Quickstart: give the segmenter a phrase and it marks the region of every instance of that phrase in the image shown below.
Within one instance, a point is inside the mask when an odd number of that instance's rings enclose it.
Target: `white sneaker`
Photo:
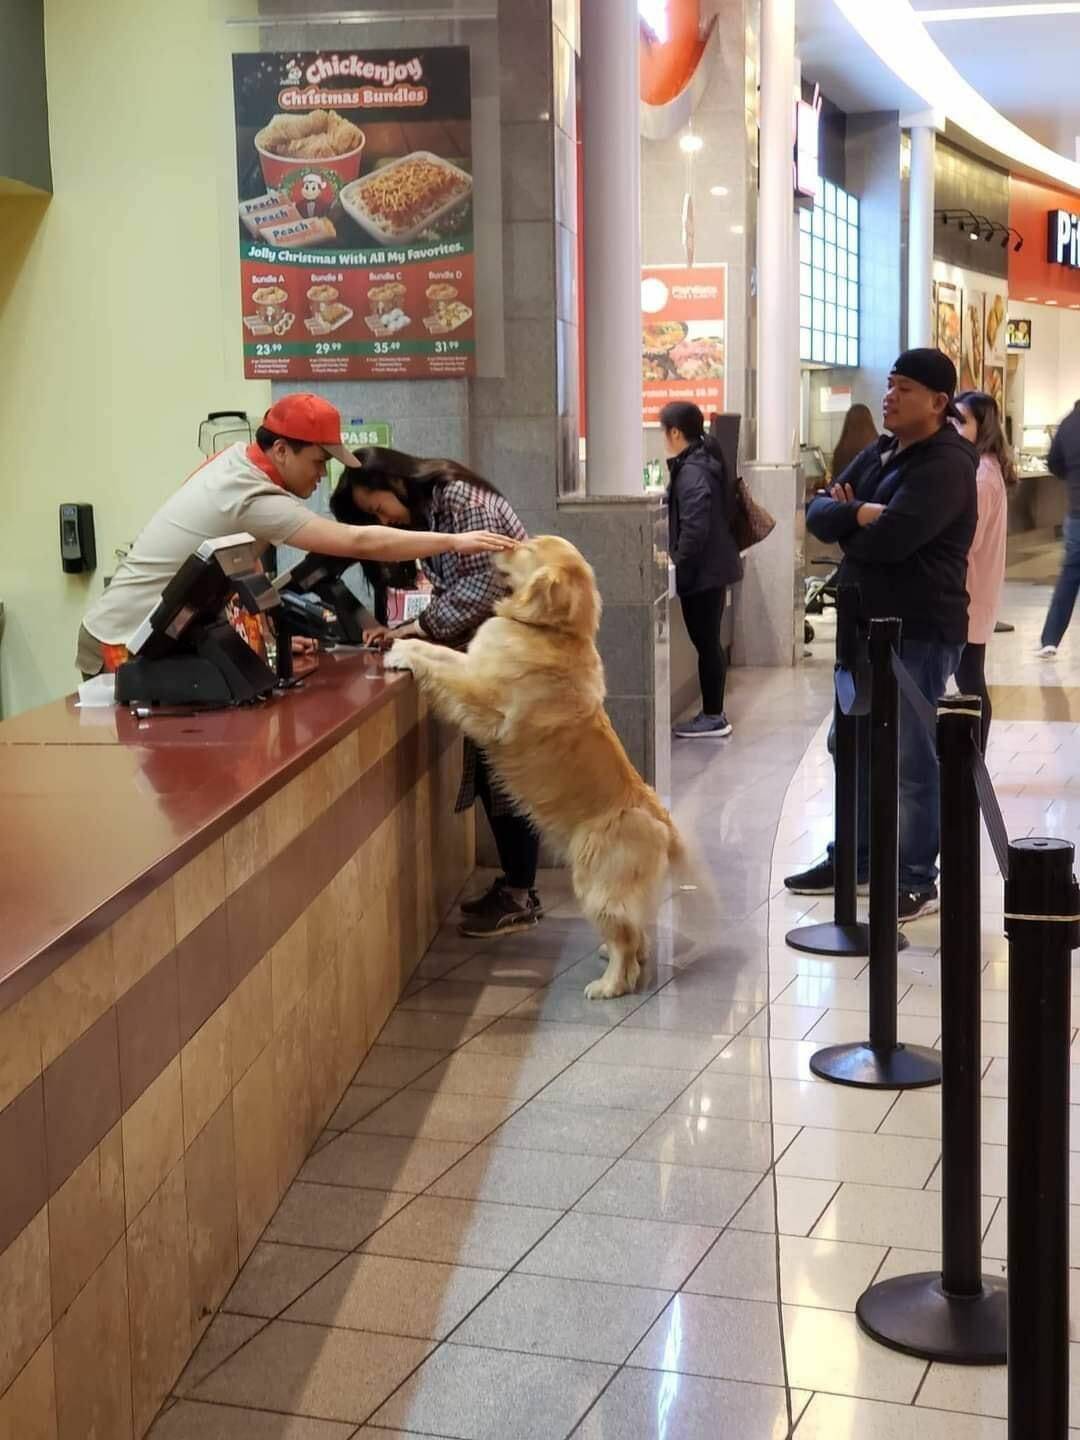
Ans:
[[[1036,648],[1035,653],[1037,657],[1047,659],[1057,658],[1059,648],[1055,645],[1042,645]]]

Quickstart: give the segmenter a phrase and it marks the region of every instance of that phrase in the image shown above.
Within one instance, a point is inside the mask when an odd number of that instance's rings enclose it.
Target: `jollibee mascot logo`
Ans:
[[[340,181],[332,171],[310,170],[297,173],[289,184],[288,196],[304,218],[326,215],[336,202]]]

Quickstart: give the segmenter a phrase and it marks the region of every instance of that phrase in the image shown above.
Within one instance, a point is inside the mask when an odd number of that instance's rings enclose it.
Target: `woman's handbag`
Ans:
[[[766,539],[775,527],[776,522],[769,512],[753,498],[744,479],[739,475],[736,479],[735,510],[732,525],[732,532],[740,554]]]

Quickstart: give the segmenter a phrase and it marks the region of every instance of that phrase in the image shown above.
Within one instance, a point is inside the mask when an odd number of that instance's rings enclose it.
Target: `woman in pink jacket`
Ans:
[[[982,697],[982,747],[985,752],[992,711],[985,675],[986,644],[993,633],[1003,591],[1006,557],[1007,516],[1006,487],[1017,482],[1012,457],[1002,429],[997,403],[993,397],[981,391],[968,391],[955,396],[961,419],[952,423],[974,445],[980,458],[977,475],[978,509],[977,529],[968,555],[967,588],[969,599],[968,638],[955,677],[960,693]]]

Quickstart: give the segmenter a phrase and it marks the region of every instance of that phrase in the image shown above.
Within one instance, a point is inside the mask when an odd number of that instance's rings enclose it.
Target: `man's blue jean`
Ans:
[[[936,882],[939,845],[939,778],[935,739],[925,731],[919,719],[901,694],[900,709],[900,830],[899,890],[924,893]],[[947,683],[959,662],[962,646],[919,641],[903,641],[901,658],[924,696],[935,706],[945,692]],[[869,716],[859,720],[858,847],[858,880],[863,883],[869,875],[869,799],[870,731]],[[830,730],[829,751],[834,753],[834,737]]]
[[[1080,587],[1080,515],[1069,514],[1066,518],[1064,528],[1064,559],[1062,569],[1054,591],[1040,641],[1044,645],[1058,646],[1069,626]]]

